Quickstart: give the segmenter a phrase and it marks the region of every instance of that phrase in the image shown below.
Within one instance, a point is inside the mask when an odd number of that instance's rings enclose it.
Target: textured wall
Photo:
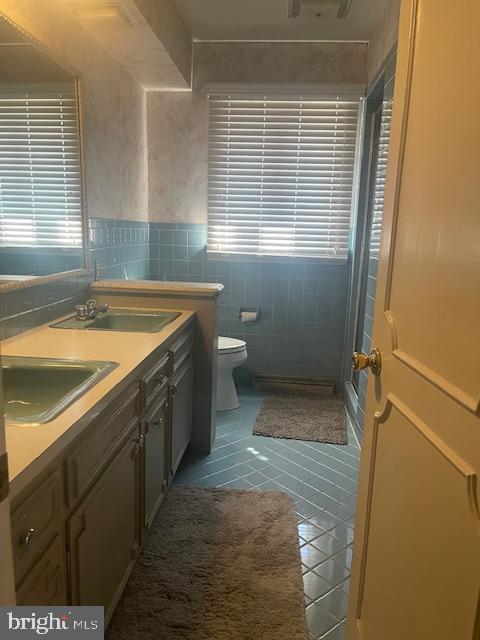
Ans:
[[[133,0],[154,32],[174,62],[176,66],[184,78],[188,86],[190,86],[191,76],[192,39],[175,4],[174,0]]]
[[[398,27],[400,7],[400,0],[389,0],[384,10],[368,46],[368,83],[370,84],[384,64],[386,57],[397,41],[398,35]]]
[[[87,207],[90,216],[126,219],[147,219],[146,192],[145,96],[143,91],[120,65],[112,60],[80,24],[55,0],[0,0],[0,12],[13,21],[51,51],[59,61],[70,66],[82,77],[82,101],[85,119]]]
[[[245,83],[362,83],[366,82],[367,46],[363,44],[330,43],[194,43],[193,93],[173,92],[169,93],[155,92],[148,93],[149,216],[149,220],[182,223],[207,223],[207,159],[208,137],[207,119],[208,115],[205,84],[214,82]]]
[[[206,83],[215,82],[306,83],[361,83],[365,81],[365,72],[367,56],[367,48],[366,44],[350,43],[268,43],[257,42],[253,43],[196,43],[194,47],[194,88],[199,91]]]

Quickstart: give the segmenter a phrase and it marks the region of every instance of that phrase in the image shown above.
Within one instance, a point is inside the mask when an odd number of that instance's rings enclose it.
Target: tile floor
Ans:
[[[241,408],[230,412],[219,413],[217,420],[217,437],[214,449],[210,455],[202,458],[189,455],[184,459],[175,479],[176,483],[191,482],[199,485],[251,489],[280,490],[288,493],[294,500],[297,510],[307,617],[311,640],[343,640],[345,636],[345,621],[352,550],[356,489],[360,450],[353,429],[349,425],[349,444],[345,446],[252,436],[251,431],[262,400],[262,393],[252,390],[243,390],[240,394]]]

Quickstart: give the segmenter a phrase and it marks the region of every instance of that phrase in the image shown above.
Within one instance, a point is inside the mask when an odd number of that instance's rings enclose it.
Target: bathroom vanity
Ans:
[[[98,359],[116,361],[119,365],[52,421],[32,426],[7,423],[7,440],[10,454],[12,535],[18,605],[103,605],[108,622],[122,592],[146,535],[163,500],[191,437],[193,392],[194,311],[179,311],[177,318],[157,334],[59,330],[44,326],[4,343],[4,353],[37,357],[47,349],[58,357],[66,352],[87,360],[95,351]]]

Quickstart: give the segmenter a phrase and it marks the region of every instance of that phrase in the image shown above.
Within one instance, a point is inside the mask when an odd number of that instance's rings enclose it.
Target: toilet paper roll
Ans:
[[[243,322],[252,322],[257,320],[257,312],[255,311],[241,311],[240,314],[240,321]]]

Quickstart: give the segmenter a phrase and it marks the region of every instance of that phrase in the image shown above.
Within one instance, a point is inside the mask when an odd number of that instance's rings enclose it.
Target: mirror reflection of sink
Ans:
[[[112,362],[98,361],[89,361],[13,356],[2,356],[1,360],[5,418],[9,422],[33,426],[48,422],[57,416],[65,409],[118,365]]]
[[[77,320],[75,316],[51,325],[52,328],[98,330],[124,332],[155,333],[160,331],[171,322],[180,316],[180,312],[166,311],[156,311],[149,309],[123,308],[113,308],[104,313],[99,313],[93,320]]]

